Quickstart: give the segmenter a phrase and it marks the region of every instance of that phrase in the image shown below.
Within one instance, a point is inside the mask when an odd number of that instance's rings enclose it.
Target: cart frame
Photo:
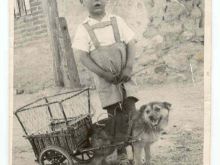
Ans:
[[[61,93],[50,96],[43,97],[32,102],[16,110],[14,114],[17,118],[25,134],[25,138],[29,141],[35,154],[36,160],[40,165],[44,165],[45,160],[55,165],[67,160],[69,165],[74,165],[72,158],[78,163],[87,163],[91,161],[94,156],[95,151],[110,148],[114,148],[131,145],[141,140],[137,139],[130,139],[115,144],[93,147],[91,147],[90,139],[92,132],[92,116],[90,100],[90,92],[91,88],[82,89],[71,91]],[[29,134],[27,130],[19,117],[19,113],[30,110],[46,106],[50,117],[53,121],[53,114],[50,105],[59,103],[59,108],[62,112],[63,118],[62,124],[65,124],[65,129],[57,130],[51,125],[51,133],[46,132],[42,134]],[[63,104],[63,102],[84,93],[85,92],[87,93],[88,101],[88,113],[82,116],[78,116],[74,123],[69,122],[72,118],[67,118]],[[65,98],[58,101],[49,102],[49,98],[67,94],[72,94],[70,93],[75,93],[70,96]],[[43,100],[46,103],[34,106],[31,105]]]
[[[86,89],[82,89],[74,90],[57,94],[49,96],[46,96],[38,99],[24,106],[23,106],[16,110],[14,114],[18,120],[26,136],[28,136],[28,133],[19,116],[18,113],[32,109],[38,108],[40,107],[47,106],[48,111],[50,115],[51,119],[53,119],[53,115],[51,111],[50,105],[53,104],[59,104],[60,109],[64,118],[67,127],[68,125],[68,123],[65,111],[62,104],[63,102],[81,94],[87,91],[88,97],[88,114],[92,115],[91,112],[90,96],[90,92],[91,88],[84,88]],[[69,93],[74,93],[72,96],[66,98],[59,101],[57,101],[49,102],[48,99],[54,97],[67,94],[71,94]],[[43,100],[45,100],[45,104],[41,104],[41,105],[34,106],[27,108],[27,107],[32,105],[38,102]],[[75,92],[77,92],[76,94]]]

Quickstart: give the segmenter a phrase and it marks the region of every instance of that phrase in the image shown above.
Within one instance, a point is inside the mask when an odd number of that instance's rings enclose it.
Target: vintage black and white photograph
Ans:
[[[209,42],[205,42],[205,30],[209,22],[205,16],[208,11],[204,0],[14,0],[10,3],[13,7],[13,22],[14,26],[13,39],[13,76],[12,149],[11,161],[13,165],[170,165],[209,165],[203,156],[209,156],[209,151],[203,138],[211,133],[205,129],[210,125],[204,116],[209,114],[209,107],[204,103],[209,101],[209,96],[204,91],[206,84],[205,77],[210,78],[210,72],[206,65],[211,55],[204,49]]]

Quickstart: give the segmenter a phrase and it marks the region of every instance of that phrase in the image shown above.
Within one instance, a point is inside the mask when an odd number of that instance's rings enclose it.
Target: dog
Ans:
[[[91,143],[91,147],[101,147],[111,145],[114,140],[114,137],[113,137],[109,134],[110,130],[110,124],[112,119],[105,119],[101,121],[100,121],[97,123],[93,124],[92,129],[92,134],[90,139]],[[108,162],[106,161],[107,157],[113,153],[115,149],[116,148],[110,148],[106,147],[108,148],[101,148],[94,151],[94,157],[90,163],[92,165],[114,165],[114,163],[112,162]]]
[[[169,117],[169,113],[171,106],[171,104],[167,102],[151,102],[141,106],[139,110],[132,113],[131,120],[131,138],[135,139],[139,139],[139,142],[137,142],[132,145],[134,157],[134,165],[150,165],[150,145],[158,139],[161,132],[167,126]],[[114,142],[114,137],[112,137],[108,134],[109,130],[109,124],[113,121],[109,120],[104,120],[104,124],[101,124],[102,126],[95,124],[93,126],[93,132],[91,137],[91,141],[92,147],[103,146],[110,145],[113,140]],[[118,164],[117,161],[106,162],[106,158],[114,152],[116,148],[106,148],[104,149],[96,150],[94,158],[90,164],[93,165],[109,165]],[[141,158],[143,150],[145,153],[145,161]]]
[[[133,145],[134,159],[135,165],[150,165],[150,148],[151,144],[158,140],[160,134],[165,128],[168,124],[169,117],[169,113],[171,106],[171,104],[167,102],[150,102],[149,104],[143,105],[141,106],[140,110],[136,112],[133,116],[132,123],[132,137],[140,139],[140,142],[134,143]],[[145,162],[142,158],[142,154],[144,150],[145,156]]]

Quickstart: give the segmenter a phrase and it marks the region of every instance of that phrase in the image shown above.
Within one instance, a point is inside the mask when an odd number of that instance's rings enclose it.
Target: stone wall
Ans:
[[[140,48],[142,51],[137,58],[137,70],[143,68],[145,69],[138,77],[144,77],[144,80],[139,80],[143,83],[157,84],[166,82],[199,81],[203,79],[204,33],[204,22],[203,11],[204,7],[203,0],[145,0],[145,6],[148,12],[149,22],[143,35],[146,38],[140,42],[143,48]]]
[[[19,17],[20,18],[15,18],[14,23],[14,43],[15,47],[21,47],[34,42],[38,41],[42,41],[42,39],[47,39],[47,28],[45,15],[43,10],[42,1],[43,0],[30,0],[31,14]]]

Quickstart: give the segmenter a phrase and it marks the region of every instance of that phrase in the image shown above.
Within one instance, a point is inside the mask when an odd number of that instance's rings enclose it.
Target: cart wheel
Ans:
[[[80,163],[87,163],[91,161],[94,157],[94,152],[92,151],[86,151],[88,152],[78,153],[74,154],[73,157],[74,160]]]
[[[63,149],[59,147],[55,146],[50,146],[48,147],[42,151],[39,157],[39,161],[40,165],[73,165],[73,162],[71,157],[69,153]]]

